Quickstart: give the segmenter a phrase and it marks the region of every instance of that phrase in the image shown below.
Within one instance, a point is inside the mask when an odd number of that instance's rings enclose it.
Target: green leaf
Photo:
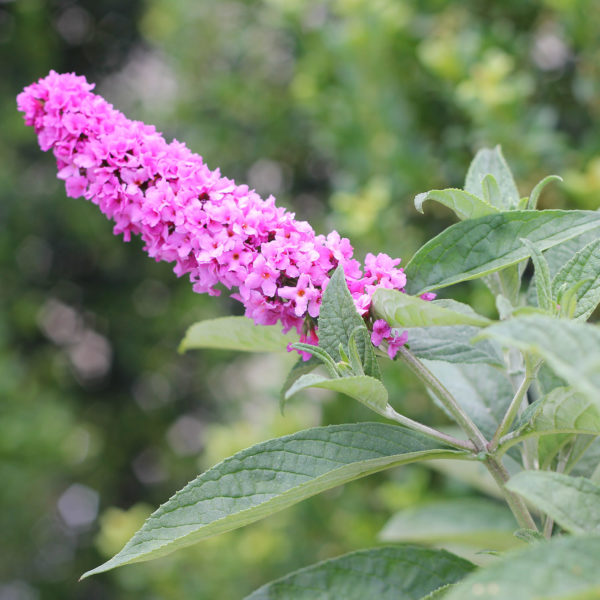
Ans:
[[[283,385],[280,391],[280,407],[282,415],[285,407],[285,394],[294,383],[302,376],[311,372],[322,364],[320,360],[313,356],[307,361],[305,361],[301,358],[295,363],[289,372]]]
[[[374,473],[403,464],[435,458],[468,458],[468,453],[443,447],[426,437],[399,426],[377,423],[360,423],[314,428],[262,443],[240,452],[218,464],[189,483],[156,511],[118,554],[102,565],[86,573],[84,577],[130,563],[146,561],[168,554],[179,548],[193,544],[202,539],[232,530],[254,522],[326,490]]]
[[[330,379],[317,374],[307,374],[299,378],[290,388],[286,394],[286,400],[301,391],[308,388],[317,388],[331,390],[345,394],[359,401],[379,414],[387,417],[388,401],[388,394],[386,388],[379,380],[369,376],[351,376],[334,379]]]
[[[493,149],[482,149],[478,151],[471,164],[468,170],[464,187],[465,191],[480,197],[482,197],[484,179],[488,175],[492,175],[496,182],[500,193],[497,201],[494,194],[491,198],[498,202],[494,205],[501,210],[509,210],[518,206],[520,197],[512,174],[502,154],[500,146],[497,146]]]
[[[518,525],[509,509],[499,503],[483,498],[459,498],[438,501],[404,510],[396,514],[388,521],[379,535],[380,540],[387,542],[411,542],[436,545],[452,543],[496,550],[504,550],[520,544],[513,534]]]
[[[576,434],[600,434],[600,409],[598,404],[592,402],[569,387],[560,387],[553,390],[546,396],[532,404],[522,416],[516,428],[521,430],[523,436],[571,433]]]
[[[483,364],[453,364],[446,362],[423,360],[425,365],[452,394],[463,409],[489,440],[493,435],[501,421],[508,406],[513,396],[513,389],[510,381],[506,375],[494,367]]]
[[[338,377],[339,375],[336,364],[331,356],[323,349],[315,345],[298,342],[293,344],[292,343],[292,348],[306,352],[311,353],[313,358],[317,359],[327,370],[332,378]]]
[[[544,188],[550,183],[554,181],[562,182],[563,180],[561,176],[555,175],[549,175],[536,184],[531,193],[527,203],[527,210],[535,210],[541,193]]]
[[[600,533],[600,486],[583,477],[572,477],[562,474],[552,472],[532,471],[523,471],[510,479],[505,485],[508,489],[520,495],[531,504],[550,516],[565,530],[573,534],[594,533]]]
[[[591,401],[600,407],[600,327],[586,323],[571,321],[538,315],[515,318],[495,324],[482,331],[478,337],[482,339],[491,338],[506,346],[515,347],[522,351],[536,355],[544,359],[557,375],[562,378]]]
[[[553,276],[579,251],[588,244],[598,239],[599,233],[596,229],[592,229],[566,241],[554,246],[544,253],[549,266],[551,276]]]
[[[554,307],[552,290],[552,286],[550,278],[549,267],[541,251],[528,239],[523,238],[519,241],[526,247],[530,254],[535,270],[535,280],[537,295],[537,303],[540,308],[545,311],[552,311]]]
[[[600,211],[574,211],[548,210],[544,211],[512,211],[456,223],[428,242],[419,250],[405,268],[407,279],[406,292],[415,295],[463,281],[484,276],[524,260],[531,253],[520,243],[520,238],[529,239],[541,251],[600,226]]]
[[[505,204],[503,201],[501,192],[498,183],[493,175],[489,174],[482,179],[482,186],[483,196],[486,202],[494,206],[504,206]]]
[[[425,595],[443,586],[460,580],[476,568],[473,564],[446,551],[422,548],[415,546],[393,546],[358,551],[313,565],[292,573],[262,587],[247,597],[246,600],[363,600],[371,599],[386,600],[419,600]]]
[[[588,244],[574,255],[558,272],[551,283],[555,298],[563,285],[568,289],[587,279],[576,291],[577,302],[574,317],[585,321],[593,312],[600,302],[600,237]]]
[[[600,597],[600,570],[598,566],[598,556],[600,556],[600,537],[595,536],[587,537],[561,537],[529,546],[526,549],[511,551],[488,567],[480,569],[468,576],[454,587],[444,600],[594,600]]]
[[[407,328],[408,338],[407,343],[412,353],[419,358],[424,359],[458,363],[480,364],[484,363],[504,368],[504,361],[498,348],[487,340],[473,344],[471,340],[479,332],[479,328],[470,326],[441,326],[437,327]]]
[[[298,336],[294,331],[284,335],[280,325],[264,326],[255,325],[251,319],[244,317],[224,317],[199,322],[193,325],[187,330],[186,334],[179,347],[179,352],[184,352],[192,349],[207,348],[254,352],[285,352],[288,344],[298,341]]]
[[[444,190],[431,190],[417,195],[414,200],[415,207],[419,212],[423,213],[422,205],[427,200],[437,201],[453,210],[460,220],[465,220],[499,212],[498,209],[479,197],[459,189],[446,189]]]
[[[453,588],[455,584],[448,584],[443,586],[423,597],[421,600],[441,600],[445,599],[451,588]]]
[[[340,265],[336,270],[331,278],[323,295],[319,318],[319,346],[324,350],[338,363],[341,359],[339,348],[340,343],[347,352],[349,339],[357,327],[366,329],[364,321],[357,311],[347,285],[343,269]],[[381,375],[370,340],[366,337],[358,335],[356,339],[357,347],[366,374],[381,380]]]
[[[486,326],[492,322],[488,319],[474,312],[457,311],[447,307],[449,305],[435,301],[427,301],[415,296],[411,296],[393,289],[378,289],[374,294],[372,307],[375,314],[384,319],[393,327],[422,327],[452,325],[459,325]]]

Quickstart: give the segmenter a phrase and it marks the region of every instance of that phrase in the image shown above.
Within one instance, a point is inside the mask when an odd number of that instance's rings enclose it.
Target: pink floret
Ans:
[[[384,254],[366,256],[364,274],[349,242],[335,231],[326,236],[316,235],[308,223],[295,220],[294,214],[276,206],[274,197],[264,199],[245,185],[239,185],[206,166],[201,157],[176,140],[168,143],[154,127],[128,119],[102,98],[91,91],[94,87],[84,77],[51,71],[48,76],[29,86],[17,97],[18,109],[23,112],[26,124],[34,127],[42,150],[52,150],[69,197],[83,197],[97,205],[114,224],[114,231],[128,241],[132,235],[141,235],[147,253],[156,260],[173,262],[176,275],[188,275],[196,292],[219,295],[218,284],[232,291],[232,296],[244,304],[246,315],[259,324],[281,323],[284,330],[295,329],[307,343],[318,343],[315,329],[323,292],[334,269],[341,264],[346,275],[347,284],[359,313],[368,319],[373,294],[379,287],[403,290],[407,281],[399,261]]]

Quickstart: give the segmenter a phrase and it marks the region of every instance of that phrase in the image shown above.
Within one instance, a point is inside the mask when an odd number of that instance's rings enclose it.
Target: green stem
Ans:
[[[502,437],[506,435],[509,431],[518,414],[524,399],[531,384],[536,377],[537,367],[532,370],[527,368],[525,376],[521,382],[509,406],[488,447],[490,452],[494,452],[497,448]]]
[[[504,466],[495,457],[488,455],[484,462],[490,473],[500,488],[509,507],[513,513],[520,527],[533,530],[538,532],[538,528],[522,498],[516,494],[506,489],[505,484],[510,477]]]
[[[427,426],[398,413],[389,405],[384,415],[388,418],[397,422],[410,429],[421,433],[427,436],[459,449],[472,452],[476,452],[475,446],[469,441],[464,441]]]
[[[434,375],[423,364],[420,360],[416,357],[405,347],[402,347],[398,350],[400,355],[407,365],[417,376],[422,381],[434,392],[442,404],[450,413],[469,438],[477,452],[486,452],[488,442],[479,429],[473,422],[460,406],[452,395]]]

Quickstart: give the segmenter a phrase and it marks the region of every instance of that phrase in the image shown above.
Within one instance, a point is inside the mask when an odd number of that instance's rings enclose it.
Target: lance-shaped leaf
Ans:
[[[356,330],[365,328],[364,321],[357,311],[347,286],[343,268],[338,267],[331,278],[323,295],[319,318],[319,346],[324,350],[338,363],[341,359],[339,350],[340,344],[347,352],[349,340]],[[357,349],[366,375],[381,379],[380,371],[374,354],[373,347],[367,336],[355,334]]]
[[[476,568],[468,561],[443,550],[437,550],[405,545],[405,546],[383,547],[358,551],[304,568],[266,585],[247,596],[245,600],[362,600],[368,599],[387,600],[419,600],[434,590],[460,580]]]
[[[535,280],[537,296],[537,303],[540,308],[545,311],[551,311],[553,308],[553,299],[549,268],[547,262],[542,253],[530,240],[523,238],[521,241],[529,251],[535,270]]]
[[[591,315],[600,301],[600,234],[597,239],[587,245],[575,254],[558,272],[552,282],[553,293],[556,298],[559,291],[563,286],[568,289],[573,287],[582,282],[576,291],[577,302],[574,314],[574,318],[585,320]]]
[[[529,546],[525,549],[512,551],[508,553],[491,565],[478,570],[453,587],[444,600],[593,600],[600,597],[600,570],[598,566],[598,556],[600,556],[600,536],[586,536],[584,537],[561,537]]]
[[[478,337],[494,339],[505,346],[514,347],[543,358],[556,373],[593,403],[600,407],[600,327],[586,323],[571,321],[538,315],[533,315],[510,319],[493,325],[482,331]]]
[[[483,149],[479,150],[471,163],[467,173],[464,190],[476,196],[485,197],[483,188],[485,177],[492,174],[500,194],[488,194],[491,201],[496,202],[495,206],[501,210],[509,210],[518,206],[520,198],[513,176],[502,154],[500,146],[497,146],[493,149]]]
[[[255,325],[251,319],[244,317],[224,317],[198,322],[190,327],[180,345],[179,351],[184,352],[191,349],[207,348],[255,352],[285,352],[288,344],[298,341],[298,335],[292,332],[284,335],[280,325],[264,326]]]
[[[86,573],[84,577],[130,563],[145,561],[168,554],[179,548],[193,544],[202,539],[232,530],[259,520],[323,491],[373,473],[404,464],[430,458],[461,457],[468,458],[468,453],[445,448],[422,435],[398,426],[376,423],[359,423],[314,428],[262,443],[240,452],[220,463],[189,483],[156,511],[118,554],[102,565]]]
[[[521,243],[521,237],[530,240],[540,250],[544,250],[600,226],[600,211],[574,211],[548,210],[544,211],[512,211],[461,222],[453,225],[431,240],[418,250],[405,269],[407,280],[406,292],[415,295],[463,281],[481,277],[517,263],[528,257],[530,253]]]
[[[407,329],[408,337],[407,345],[417,358],[455,363],[479,364],[484,363],[504,368],[504,361],[500,351],[495,345],[488,340],[472,343],[472,339],[479,333],[479,328],[471,326],[440,326],[436,327],[419,327]]]
[[[523,471],[510,479],[506,485],[508,489],[519,494],[531,504],[550,516],[565,530],[573,534],[594,533],[600,534],[600,486],[583,477],[571,477],[560,473],[537,471]]]
[[[488,439],[492,436],[500,423],[513,396],[513,389],[510,381],[504,373],[494,367],[482,364],[453,364],[446,362],[423,360],[425,365],[451,393],[463,409]]]
[[[598,405],[572,389],[567,387],[560,387],[553,390],[547,395],[528,407],[519,420],[514,430],[519,431],[519,440],[530,436],[564,434],[578,434],[595,435],[600,434],[600,409]]]
[[[554,246],[545,252],[545,256],[549,266],[551,276],[554,277],[563,266],[579,251],[587,245],[598,239],[599,233],[597,229],[592,229],[564,242]]]
[[[500,447],[503,451],[529,437],[539,437],[538,456],[540,464],[550,464],[560,449],[578,435],[578,442],[570,453],[570,459],[576,460],[580,458],[580,454],[575,451],[583,442],[585,438],[592,438],[600,434],[600,407],[572,389],[567,387],[559,387],[554,389],[547,395],[528,407],[514,427],[513,433],[509,437]],[[584,453],[589,442],[582,447]]]
[[[460,303],[449,304],[444,301],[428,301],[391,289],[379,289],[374,293],[372,309],[377,316],[384,319],[393,327],[422,327],[452,325],[469,325],[483,327],[490,324],[490,320],[470,310],[455,310],[451,307]]]
[[[513,515],[506,507],[494,501],[482,498],[458,498],[438,501],[406,509],[394,515],[386,524],[378,536],[381,540],[387,542],[411,542],[427,544],[445,544],[452,543],[496,550],[504,550],[520,544],[513,534],[518,527]]]
[[[386,416],[388,407],[388,394],[386,389],[380,380],[367,376],[351,376],[334,379],[330,379],[318,374],[309,374],[301,376],[286,392],[286,400],[301,391],[308,388],[316,388],[325,389],[342,393],[347,395],[359,401],[377,413]]]
[[[545,187],[550,183],[554,181],[562,182],[563,180],[561,176],[555,175],[549,175],[540,181],[533,189],[527,202],[527,209],[532,210],[536,209],[540,194]]]
[[[417,195],[414,200],[415,207],[419,212],[423,213],[422,205],[425,201],[430,200],[436,201],[444,205],[453,210],[460,220],[475,218],[499,212],[498,208],[493,206],[481,198],[460,189],[447,189],[443,190],[431,190]]]

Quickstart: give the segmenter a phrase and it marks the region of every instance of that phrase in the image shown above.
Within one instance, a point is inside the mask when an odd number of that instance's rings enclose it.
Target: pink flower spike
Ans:
[[[373,330],[371,336],[371,342],[376,346],[380,346],[383,340],[389,336],[391,329],[387,322],[383,319],[379,319],[374,322],[373,326]]]
[[[299,317],[305,314],[307,310],[309,302],[315,299],[315,297],[318,293],[312,285],[310,278],[306,273],[301,274],[295,287],[288,286],[279,289],[279,296],[291,300],[295,301],[295,306],[294,313]]]
[[[277,289],[277,285],[276,283],[279,276],[279,272],[271,267],[266,261],[263,256],[259,254],[249,268],[251,271],[246,280],[245,285],[251,289],[260,288],[266,296],[271,297],[275,296]]]
[[[432,292],[426,292],[421,295],[420,298],[426,301],[430,301],[434,300],[437,296],[437,294]]]

